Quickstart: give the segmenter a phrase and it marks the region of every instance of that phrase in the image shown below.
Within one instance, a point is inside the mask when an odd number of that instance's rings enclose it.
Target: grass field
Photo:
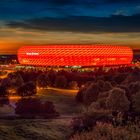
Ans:
[[[75,94],[71,93],[70,91],[66,91],[64,90],[58,91],[50,89],[43,89],[45,90],[40,90],[37,95],[37,97],[41,99],[43,101],[52,101],[54,104],[58,113],[60,113],[60,117],[55,119],[32,119],[8,120],[4,120],[0,119],[0,140],[67,140],[71,133],[70,123],[72,118],[73,117],[78,116],[81,111],[81,106],[76,103],[75,98]],[[8,108],[9,107],[1,108],[0,106],[0,113],[2,114],[3,112],[9,114],[14,112],[10,107]]]
[[[70,93],[70,91],[66,90],[66,91],[64,90],[58,91],[50,89],[52,90],[47,90],[43,89],[45,90],[40,90],[37,96],[43,101],[52,101],[54,104],[56,108],[56,109],[60,114],[61,115],[76,115],[81,112],[81,106],[75,101],[75,97],[76,93],[74,94],[75,93]]]
[[[69,120],[66,119],[64,120],[59,119],[58,121],[57,119],[51,120],[45,120],[39,119],[41,120],[36,119],[34,120],[0,120],[0,140],[67,140],[71,132],[69,125]]]

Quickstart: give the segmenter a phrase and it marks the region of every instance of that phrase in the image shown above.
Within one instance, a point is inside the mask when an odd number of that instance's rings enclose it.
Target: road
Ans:
[[[78,91],[78,88],[77,90],[73,89],[64,89],[51,87],[48,87],[47,89],[61,92],[63,94],[69,95],[68,94],[72,95],[76,95]]]

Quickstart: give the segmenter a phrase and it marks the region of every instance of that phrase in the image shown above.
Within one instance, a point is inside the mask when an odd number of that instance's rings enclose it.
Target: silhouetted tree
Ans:
[[[22,78],[20,74],[16,72],[12,73],[9,73],[7,77],[10,79],[10,86],[13,88],[17,88],[23,84],[24,83]]]
[[[128,111],[130,106],[130,103],[128,99],[125,94],[125,90],[118,88],[114,88],[110,91],[108,92],[110,92],[108,97],[106,101],[106,105],[109,109],[119,111]]]
[[[128,74],[126,73],[118,73],[114,76],[113,81],[114,81],[118,84],[120,84],[126,79]]]
[[[8,92],[7,91],[6,87],[2,86],[0,86],[0,105],[3,106],[5,104],[9,104]]]
[[[55,86],[61,88],[65,88],[67,85],[67,80],[65,76],[61,75],[60,75],[56,77],[55,82]]]
[[[5,78],[1,80],[1,86],[7,88],[7,89],[11,87],[11,80],[9,78]]]
[[[89,105],[93,102],[95,102],[98,98],[99,93],[100,91],[98,85],[99,84],[96,84],[92,83],[91,85],[87,87],[87,88],[84,92],[83,96],[83,100],[84,104]]]
[[[35,95],[37,91],[36,88],[36,84],[33,82],[29,82],[23,85],[18,88],[17,93],[18,95],[23,97],[26,96],[30,96]]]
[[[87,88],[84,87],[80,88],[76,96],[76,101],[81,102],[79,103],[83,103],[83,97],[86,89]]]
[[[37,86],[39,87],[46,88],[49,84],[49,79],[46,74],[40,74],[37,78]]]
[[[106,81],[103,86],[103,90],[101,91],[105,91],[103,92],[111,90],[113,87],[110,82]]]
[[[131,82],[128,87],[129,89],[129,91],[132,97],[133,94],[135,94],[140,91],[140,81],[135,81],[137,82]]]
[[[135,111],[140,113],[140,91],[136,93],[133,98],[133,107]]]
[[[48,79],[49,77],[49,81],[52,87],[53,85],[54,87],[56,76],[56,72],[52,70],[50,70],[47,74]]]

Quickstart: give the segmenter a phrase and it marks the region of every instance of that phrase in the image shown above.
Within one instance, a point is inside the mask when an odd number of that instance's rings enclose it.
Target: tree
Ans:
[[[136,93],[133,98],[133,107],[135,111],[140,113],[140,91]]]
[[[73,81],[69,83],[69,88],[72,89],[78,89],[79,87],[78,88],[78,83],[75,81]]]
[[[61,88],[65,88],[67,85],[67,80],[65,76],[61,75],[57,76],[56,77],[55,82],[55,86]]]
[[[83,88],[80,88],[76,96],[76,101],[81,102],[79,103],[83,103],[83,97],[86,90],[86,87],[81,87]]]
[[[120,84],[126,79],[127,75],[126,73],[118,73],[113,77],[113,81],[114,81],[118,84]]]
[[[137,93],[139,90],[140,92],[140,81],[135,81],[137,82],[131,82],[128,87],[129,89],[130,94],[133,95]]]
[[[122,82],[127,85],[132,82],[140,81],[140,69],[136,67],[133,71],[132,73],[128,74],[128,75],[124,81]]]
[[[24,83],[23,80],[22,76],[17,72],[13,72],[15,73],[9,73],[7,77],[10,79],[10,83],[12,88],[17,88],[23,84]]]
[[[56,76],[56,72],[52,70],[50,70],[47,75],[48,79],[49,77],[49,81],[52,87],[53,85],[54,87]]]
[[[9,78],[5,78],[1,80],[1,86],[6,88],[10,88],[11,86],[11,80]]]
[[[76,99],[77,101],[82,103],[86,105],[90,105],[91,103],[96,101],[98,99],[98,95],[99,95],[101,89],[100,88],[99,84],[94,83],[90,82],[87,82],[85,86],[79,89],[78,94],[77,92]]]
[[[103,90],[104,92],[107,91],[111,90],[113,86],[112,86],[110,82],[106,81],[104,84]]]
[[[49,79],[47,75],[45,74],[40,74],[37,78],[37,86],[40,87],[44,88],[48,86],[49,84]]]
[[[108,108],[115,111],[128,111],[129,109],[130,102],[129,101],[125,94],[125,90],[118,88],[114,88],[110,91],[108,92],[110,92],[108,98],[107,96],[106,104],[107,108]]]
[[[8,92],[7,91],[6,87],[2,86],[0,86],[0,105],[3,106],[5,104],[9,104]]]
[[[95,102],[98,98],[99,92],[100,92],[98,84],[94,83],[90,84],[84,92],[83,96],[83,100],[84,104],[89,105],[93,102]]]
[[[31,96],[36,94],[37,92],[36,88],[36,84],[33,82],[29,82],[25,84],[20,86],[17,91],[17,93],[18,95],[23,97],[26,96]]]
[[[103,91],[105,82],[102,80],[98,80],[97,83],[100,91]]]

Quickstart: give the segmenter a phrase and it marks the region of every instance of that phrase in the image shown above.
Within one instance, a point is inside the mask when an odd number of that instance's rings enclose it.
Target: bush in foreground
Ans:
[[[139,140],[140,138],[140,129],[138,125],[133,124],[129,124],[129,125],[124,127],[122,126],[115,127],[111,124],[99,122],[97,122],[95,127],[94,127],[92,131],[88,132],[84,132],[75,134],[70,140]]]
[[[119,88],[115,88],[111,90],[108,97],[107,96],[106,104],[107,108],[115,111],[120,111],[125,112],[123,111],[128,111],[130,106],[130,103],[128,99],[125,94],[125,90]]]
[[[140,113],[140,91],[138,92],[134,95],[133,102],[133,106],[135,111],[139,113]]]
[[[47,117],[51,116],[52,117],[58,115],[52,102],[48,102],[46,101],[45,103],[41,103],[41,101],[39,99],[35,98],[23,98],[19,100],[16,105],[15,112],[16,114],[24,116],[47,116],[45,117],[49,116]]]
[[[83,104],[88,105],[89,105],[93,102],[95,102],[98,98],[99,92],[100,92],[98,84],[94,83],[90,84],[87,88],[83,89],[84,90],[80,92],[84,92],[80,95],[83,96],[79,98],[82,98]],[[80,94],[79,92],[78,94]]]

